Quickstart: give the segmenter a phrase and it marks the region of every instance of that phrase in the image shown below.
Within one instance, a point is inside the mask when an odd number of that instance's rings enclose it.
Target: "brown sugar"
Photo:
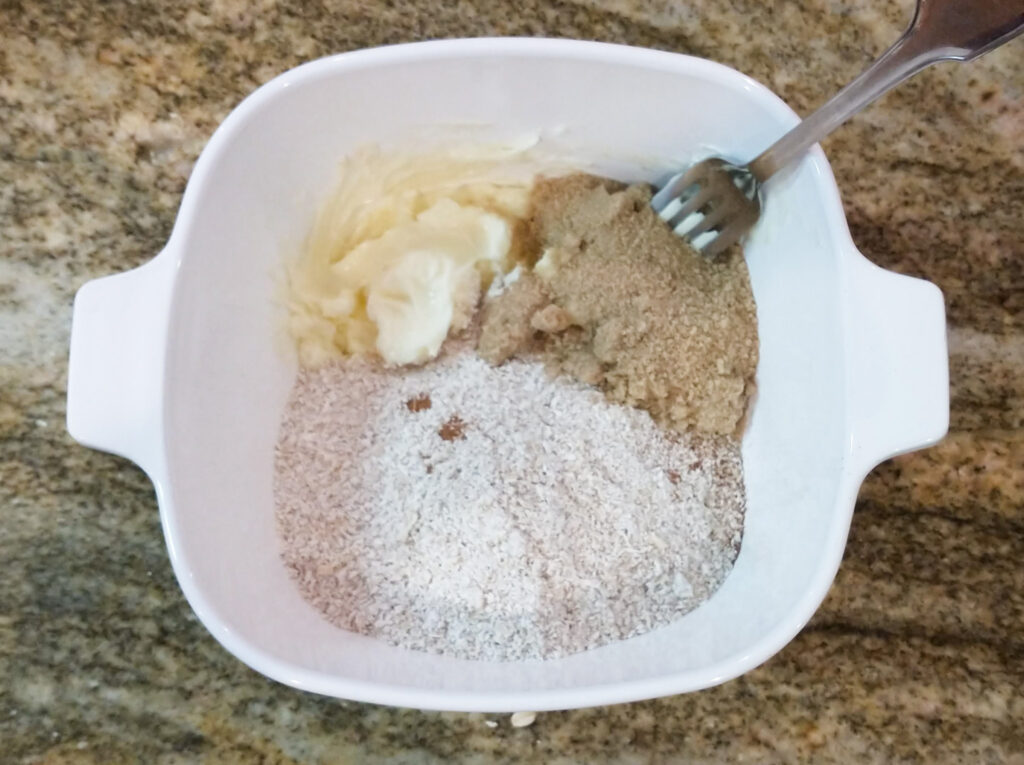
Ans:
[[[551,302],[540,279],[528,271],[496,299],[485,302],[481,332],[477,350],[482,357],[493,364],[499,364],[514,356],[530,349],[537,330],[532,325],[533,316]]]
[[[742,429],[758,358],[756,311],[745,261],[738,247],[712,261],[703,257],[672,232],[650,207],[650,189],[641,185],[627,186],[591,175],[579,174],[539,181],[533,190],[526,233],[525,274],[485,304],[478,353],[494,365],[513,357],[540,352],[550,370],[600,387],[612,401],[646,409],[660,422],[674,429],[728,435]]]

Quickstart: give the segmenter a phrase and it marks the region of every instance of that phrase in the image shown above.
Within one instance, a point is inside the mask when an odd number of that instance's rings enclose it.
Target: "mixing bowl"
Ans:
[[[622,702],[700,689],[732,678],[768,659],[799,631],[825,596],[841,560],[857,490],[866,472],[886,457],[936,442],[948,427],[948,391],[943,300],[936,286],[877,268],[859,254],[850,239],[834,178],[822,152],[816,148],[769,186],[763,218],[746,246],[761,335],[758,395],[742,446],[749,503],[741,552],[727,581],[707,602],[675,623],[642,636],[557,660],[501,663],[459,660],[405,650],[335,628],[301,598],[279,556],[272,492],[273,452],[278,422],[297,369],[278,301],[282,258],[300,244],[345,155],[363,144],[404,145],[422,135],[471,126],[478,136],[548,135],[600,172],[655,181],[676,163],[710,152],[748,159],[797,122],[797,116],[764,86],[720,64],[672,53],[576,41],[485,39],[430,42],[349,53],[305,64],[269,82],[244,101],[217,130],[195,166],[172,235],[162,253],[139,269],[87,283],[75,300],[69,377],[68,429],[80,443],[126,456],[146,470],[156,488],[169,554],[182,589],[201,621],[227,650],[261,673],[297,688],[349,699],[423,708],[498,711],[559,709]]]

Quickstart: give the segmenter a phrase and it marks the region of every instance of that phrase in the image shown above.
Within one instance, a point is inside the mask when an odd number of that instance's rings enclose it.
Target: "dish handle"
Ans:
[[[162,425],[161,408],[164,360],[170,303],[178,259],[169,244],[156,258],[130,271],[93,280],[79,288],[74,301],[68,378],[67,427],[71,436],[83,445],[127,457],[150,473],[162,451]]]
[[[949,392],[948,359],[944,303],[941,291],[931,282],[898,274],[876,266],[859,253],[850,259],[845,300],[845,331],[847,350],[847,415],[851,432],[850,456],[861,477],[881,462],[893,456],[937,443],[947,433],[949,420]]]

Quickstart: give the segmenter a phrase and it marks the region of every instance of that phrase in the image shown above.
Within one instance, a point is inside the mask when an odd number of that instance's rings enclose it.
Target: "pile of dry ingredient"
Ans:
[[[539,352],[554,375],[565,374],[602,388],[613,401],[645,409],[666,426],[726,435],[739,432],[752,390],[758,355],[756,312],[743,254],[738,247],[713,261],[698,255],[664,224],[651,208],[649,187],[623,184],[590,175],[580,174],[538,181],[531,197],[524,252],[540,254],[540,259],[485,308],[480,354],[495,364],[517,355]]]
[[[463,657],[499,660],[559,656],[648,631],[676,619],[708,597],[724,579],[738,551],[742,527],[743,489],[739,451],[714,438],[669,437],[645,412],[609,403],[599,392],[577,383],[550,380],[541,365],[515,360],[495,368],[473,353],[471,338],[449,343],[439,360],[415,369],[389,369],[370,357],[302,371],[284,421],[277,459],[278,515],[288,563],[304,595],[336,625],[407,647]]]
[[[422,365],[395,367],[368,353],[302,368],[283,418],[275,456],[275,498],[284,558],[304,597],[336,625],[404,647],[472,659],[503,660],[558,657],[629,637],[672,622],[707,599],[723,581],[739,552],[745,501],[739,441],[757,360],[756,315],[745,264],[738,250],[711,264],[692,251],[649,210],[649,191],[585,175],[538,181],[531,193],[526,217],[510,221],[518,267],[496,278],[470,328],[445,341],[438,357]]]

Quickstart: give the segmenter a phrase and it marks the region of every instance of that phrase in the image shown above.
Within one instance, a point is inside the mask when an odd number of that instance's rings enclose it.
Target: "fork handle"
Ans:
[[[1024,0],[918,0],[912,22],[900,39],[856,79],[750,163],[747,168],[762,183],[825,137],[854,114],[903,81],[931,64],[944,60],[968,61],[1004,43],[1024,31]]]

